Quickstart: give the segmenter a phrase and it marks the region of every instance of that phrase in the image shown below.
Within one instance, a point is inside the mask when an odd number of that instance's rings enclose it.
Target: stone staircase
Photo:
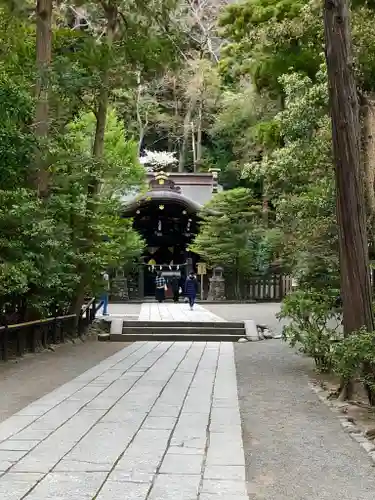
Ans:
[[[123,321],[121,331],[114,331],[117,329],[112,328],[110,333],[106,337],[101,339],[117,342],[152,341],[227,341],[236,342],[240,339],[246,337],[245,322],[212,322],[148,321]]]

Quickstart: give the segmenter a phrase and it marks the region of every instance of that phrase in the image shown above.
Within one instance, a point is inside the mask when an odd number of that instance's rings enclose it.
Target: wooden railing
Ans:
[[[0,341],[1,359],[7,362],[11,353],[21,358],[27,352],[35,353],[39,345],[44,348],[47,348],[49,344],[55,344],[62,343],[68,338],[82,337],[89,326],[95,319],[97,312],[101,306],[101,302],[97,302],[93,297],[88,303],[83,306],[80,313],[77,322],[77,315],[75,314],[53,317],[22,323],[0,326]]]

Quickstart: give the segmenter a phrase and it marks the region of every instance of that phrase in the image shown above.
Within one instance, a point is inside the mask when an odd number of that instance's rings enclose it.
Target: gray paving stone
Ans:
[[[75,460],[63,458],[54,468],[54,472],[69,473],[91,473],[102,472],[108,474],[112,470],[113,466],[113,462],[101,463],[92,462],[81,460]]]
[[[112,382],[116,380],[123,374],[125,370],[124,369],[120,369],[118,370],[108,370],[103,373],[98,377],[96,379],[97,382]]]
[[[222,423],[227,423],[230,427],[233,425],[240,425],[241,423],[239,413],[236,408],[212,408],[211,415],[211,421],[214,421]]]
[[[76,392],[66,399],[65,402],[70,402],[72,401],[81,403],[82,406],[90,402],[91,400],[104,391],[105,391],[109,384],[105,385],[107,386],[90,384]]]
[[[225,398],[215,397],[215,395],[212,401],[212,408],[216,408],[218,409],[225,408],[229,408],[236,409],[238,412],[239,408],[238,401],[233,398]]]
[[[48,412],[51,408],[51,406],[47,405],[41,405],[34,403],[32,403],[21,410],[15,415],[24,416],[33,416],[38,417]]]
[[[88,464],[104,464],[102,465],[114,464],[116,460],[126,449],[133,437],[136,429],[134,427],[108,423],[100,423],[94,426],[79,443],[68,454],[64,460],[68,462],[78,462]],[[58,464],[56,470],[62,470],[62,464]],[[97,470],[93,468],[87,470]]]
[[[35,448],[31,453],[21,460],[15,465],[14,470],[20,472],[42,472],[46,473],[52,469],[72,448],[90,428],[102,415],[102,411],[97,410],[89,411],[86,410],[76,415],[69,421],[48,437]]]
[[[21,459],[27,452],[28,451],[22,450],[0,450],[0,462],[3,461],[9,461],[13,463],[14,463]]]
[[[99,396],[85,406],[86,409],[93,410],[105,410],[107,411],[116,403],[117,399],[112,396],[113,397],[109,397]]]
[[[132,482],[120,482],[116,481],[108,480],[99,494],[96,498],[96,500],[145,500],[149,489],[149,484],[139,484]]]
[[[171,446],[175,446],[181,448],[196,449],[200,449],[206,447],[206,439],[207,441],[206,435],[201,435],[197,437],[191,437],[187,431],[184,435],[173,436],[171,440]]]
[[[147,407],[139,408],[130,407],[130,409],[128,405],[116,405],[109,410],[107,414],[104,415],[101,421],[103,423],[113,423],[122,424],[137,423],[139,427],[147,415]]]
[[[202,454],[175,454],[167,453],[163,461],[160,469],[160,473],[171,474],[200,474],[201,472],[204,455]]]
[[[28,451],[35,447],[40,441],[36,440],[32,441],[27,441],[17,440],[11,438],[7,440],[0,443],[0,450],[9,450],[24,451]]]
[[[105,479],[106,474],[97,472],[93,473],[82,472],[80,473],[52,473],[45,477],[27,497],[27,500],[92,500],[101,485]]]
[[[202,493],[207,493],[216,494],[220,498],[227,498],[228,495],[247,495],[246,487],[244,481],[224,480],[212,480],[204,479],[202,487]]]
[[[194,429],[204,430],[205,433],[209,423],[209,414],[195,413],[191,413],[183,410],[178,420],[178,424],[176,427],[176,434],[181,430],[185,430],[190,427]]]
[[[147,429],[153,429],[172,430],[176,424],[177,420],[175,417],[157,416],[151,416],[147,417],[143,425],[142,424],[142,428]]]
[[[6,420],[0,424],[0,441],[5,440],[21,431],[24,428],[31,424],[36,418],[35,416],[29,416],[23,415],[25,416],[16,415]]]
[[[162,460],[168,445],[170,435],[170,431],[141,429],[138,433],[135,438],[119,461],[116,466],[115,471],[122,471],[132,474],[136,471],[152,473],[155,473]]]
[[[240,422],[231,424],[230,423],[220,422],[214,420],[210,422],[210,426],[209,428],[210,432],[215,433],[225,433],[228,431],[228,427],[232,428],[231,429],[232,435],[235,431],[238,436],[241,436],[242,428],[241,429],[241,424]]]
[[[126,371],[122,376],[121,374],[120,380],[124,379],[125,380],[129,379],[137,380],[145,374],[143,373],[145,372],[133,370],[131,367],[131,369]]]
[[[244,464],[244,455],[241,436],[237,434],[232,434],[229,432],[225,433],[210,433],[210,440],[207,455],[207,465],[235,465],[239,466]]]
[[[249,500],[249,496],[246,494],[237,493],[233,495],[226,493],[223,496],[217,493],[201,493],[199,497],[199,500],[217,500],[221,498],[225,500]],[[255,497],[251,497],[255,500],[257,500],[257,498]]]
[[[205,446],[198,447],[194,447],[180,446],[173,445],[168,448],[168,453],[176,455],[193,455],[204,454],[205,452]]]
[[[43,440],[54,431],[48,429],[42,430],[44,429],[35,429],[32,424],[25,429],[18,433],[13,436],[14,439],[19,440],[32,441],[36,441],[34,440],[41,441]]]
[[[115,482],[129,482],[144,483],[151,484],[154,477],[154,473],[144,472],[134,468],[129,472],[115,468],[110,474],[109,479]]]
[[[179,475],[159,475],[156,479],[150,494],[147,500],[197,500],[200,480],[200,475],[191,476],[187,475],[183,476]]]
[[[129,379],[127,380],[118,380],[114,382],[108,387],[103,390],[100,394],[93,396],[92,400],[86,405],[86,408],[93,409],[108,409],[114,405],[117,401],[121,399],[132,386],[134,384],[134,380]]]
[[[19,473],[9,472],[5,476],[0,477],[0,498],[4,500],[19,500],[44,476],[41,474],[25,474]]]
[[[226,479],[238,481],[245,481],[245,467],[241,465],[242,466],[231,466],[213,465],[205,467],[204,474],[204,479],[219,480]]]
[[[75,382],[71,382],[61,387],[44,396],[36,401],[35,402],[36,404],[44,406],[49,406],[52,408],[59,404],[79,390],[83,388],[85,384],[82,382],[77,383]]]
[[[177,417],[180,411],[180,406],[161,404],[163,403],[156,402],[150,413],[150,416],[161,416],[166,417],[164,416],[173,417]]]
[[[207,345],[203,343],[155,343],[133,344],[25,409],[30,415],[19,415],[18,424],[25,423],[11,438],[4,441],[5,451],[25,453],[32,450],[10,469],[18,472],[29,471],[25,476],[32,478],[31,471],[46,472],[47,476],[25,500],[79,500],[92,499],[102,485],[98,499],[145,500],[148,488],[153,484],[152,490],[147,500],[197,500],[205,449],[207,442],[209,418],[214,393],[209,444],[205,474],[207,500],[226,491],[228,500],[238,491],[230,491],[230,480],[239,479],[236,483],[243,483],[243,452],[241,438],[241,429],[238,425],[238,406],[233,348],[219,343]],[[212,491],[209,480],[220,481],[221,491]],[[8,457],[3,466],[13,465]],[[12,450],[12,440],[20,450]],[[109,472],[109,478],[104,486],[103,483]],[[0,442],[0,460],[2,450]]]
[[[160,464],[162,460],[164,452],[159,450],[152,453],[148,453],[129,455],[125,454],[119,461],[116,466],[114,470],[117,473],[123,473],[129,475],[130,478],[134,477],[138,474],[147,475],[155,475]]]
[[[62,403],[50,410],[50,411],[33,422],[33,429],[38,430],[38,429],[45,430],[54,430],[65,422],[74,415],[82,408],[83,404],[79,401],[63,401]]]
[[[9,470],[14,464],[14,462],[7,460],[0,460],[0,473],[3,473]]]

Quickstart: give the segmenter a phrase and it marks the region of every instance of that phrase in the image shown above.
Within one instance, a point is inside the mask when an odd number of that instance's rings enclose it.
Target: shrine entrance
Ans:
[[[143,258],[144,270],[144,296],[154,295],[156,272],[161,270],[168,283],[174,276],[184,279],[188,271],[188,265],[194,266],[196,260],[195,255],[188,251],[188,246],[197,232],[197,216],[182,205],[168,200],[151,200],[140,206],[134,218],[134,228],[145,240],[146,246]]]
[[[198,256],[188,250],[189,245],[194,238],[198,231],[199,218],[198,213],[200,206],[181,194],[179,189],[172,181],[168,179],[168,175],[162,172],[157,174],[150,184],[150,191],[136,200],[126,207],[125,215],[133,218],[133,227],[145,240],[145,249],[142,259],[140,274],[140,298],[154,296],[155,290],[155,280],[157,272],[161,271],[168,284],[167,298],[172,296],[171,283],[172,277],[179,277],[182,285],[188,273],[195,268]]]

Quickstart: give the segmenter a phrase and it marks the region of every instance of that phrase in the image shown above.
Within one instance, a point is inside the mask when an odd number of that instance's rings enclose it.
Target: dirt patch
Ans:
[[[323,390],[320,393],[327,401],[331,407],[353,424],[370,440],[375,440],[375,408],[368,404],[366,395],[362,385],[358,382],[355,383],[355,391],[353,400],[349,401],[340,401],[336,398],[339,387],[339,379],[335,375],[329,374],[323,374],[313,373],[310,378],[313,384]]]

